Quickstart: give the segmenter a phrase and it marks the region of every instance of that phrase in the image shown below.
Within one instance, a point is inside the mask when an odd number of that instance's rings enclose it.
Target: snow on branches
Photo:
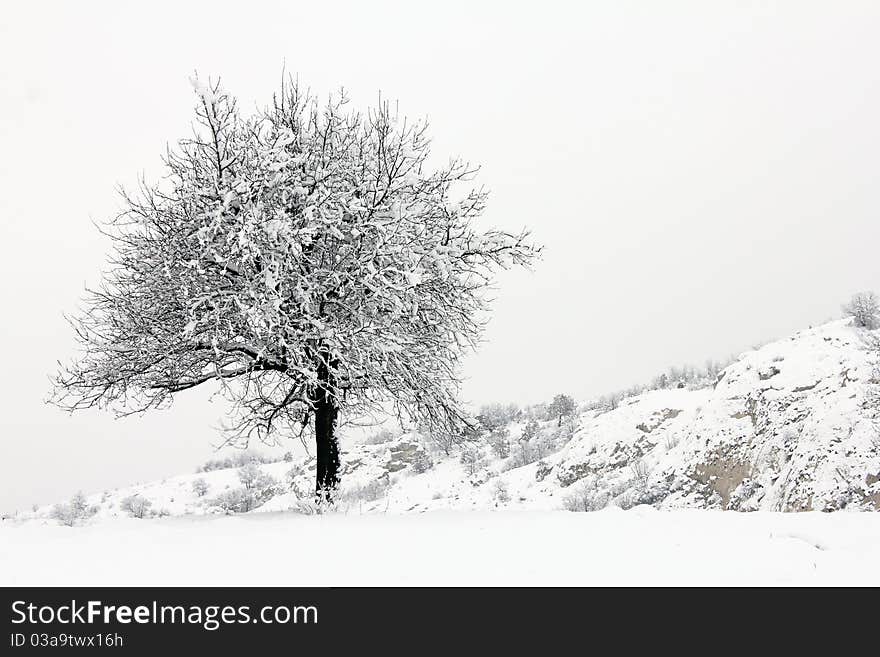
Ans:
[[[234,403],[233,436],[267,438],[280,424],[300,430],[308,425],[319,392],[345,414],[356,415],[389,404],[413,420],[440,431],[456,432],[467,419],[457,403],[459,356],[479,340],[487,301],[484,294],[499,269],[530,264],[538,253],[527,234],[478,229],[475,223],[486,207],[487,192],[469,185],[477,170],[457,158],[436,169],[430,165],[426,122],[401,120],[385,102],[365,113],[352,111],[341,93],[322,105],[293,82],[285,83],[268,108],[248,118],[240,115],[234,99],[218,85],[193,82],[197,93],[196,132],[164,157],[168,175],[157,185],[142,183],[138,194],[123,193],[126,210],[107,227],[116,249],[103,285],[89,293],[85,312],[72,320],[83,349],[81,356],[58,375],[56,402],[70,409],[110,406],[123,413],[162,406],[176,393],[210,381],[220,382],[224,394]]]

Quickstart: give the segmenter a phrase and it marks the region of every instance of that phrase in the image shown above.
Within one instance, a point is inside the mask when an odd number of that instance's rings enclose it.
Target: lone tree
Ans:
[[[874,329],[878,327],[878,316],[880,316],[880,302],[874,292],[864,292],[853,295],[850,301],[842,307],[845,314],[852,317],[855,326],[870,329]]]
[[[109,269],[98,289],[89,290],[83,312],[71,320],[82,348],[82,354],[57,375],[54,402],[70,410],[108,406],[123,415],[169,405],[175,394],[213,381],[233,404],[228,441],[245,445],[253,437],[268,441],[277,429],[314,433],[317,459],[316,495],[326,501],[338,483],[339,455],[335,430],[339,413],[355,416],[385,407],[439,433],[458,436],[470,421],[458,402],[458,364],[463,351],[478,344],[487,308],[486,293],[498,269],[530,264],[538,253],[525,232],[478,230],[474,223],[486,206],[487,192],[469,184],[477,170],[459,159],[432,166],[425,121],[408,122],[383,102],[364,113],[350,111],[343,92],[321,104],[289,79],[267,108],[245,118],[220,85],[192,80],[198,96],[194,137],[182,140],[163,157],[167,175],[158,185],[141,182],[137,193],[122,192],[124,210],[103,229],[115,245]]]
[[[557,394],[548,407],[548,412],[551,416],[558,419],[558,426],[561,426],[563,418],[572,416],[576,410],[576,403],[570,396],[563,394]]]

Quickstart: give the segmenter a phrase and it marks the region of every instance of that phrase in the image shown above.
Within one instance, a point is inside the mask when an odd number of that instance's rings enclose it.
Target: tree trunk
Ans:
[[[333,494],[339,483],[339,457],[338,444],[335,432],[338,410],[335,400],[326,388],[330,382],[330,376],[327,365],[323,362],[318,367],[318,376],[319,386],[315,394],[315,424],[316,446],[316,496],[319,502],[330,501]]]

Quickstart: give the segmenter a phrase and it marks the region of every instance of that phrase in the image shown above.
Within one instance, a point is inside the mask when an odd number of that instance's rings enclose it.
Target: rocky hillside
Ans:
[[[880,510],[880,442],[865,401],[871,390],[872,365],[864,333],[842,320],[804,331],[744,354],[721,372],[714,384],[697,389],[678,388],[649,391],[623,400],[613,409],[584,410],[563,423],[530,410],[471,445],[446,454],[416,434],[390,435],[382,442],[343,445],[343,486],[336,510],[350,512],[417,512],[432,509],[560,509],[589,512],[611,505],[627,508],[644,503],[660,508],[716,508],[743,511]],[[61,506],[40,508],[28,516],[35,520],[75,524],[113,515],[150,516],[273,511],[316,512],[309,495],[314,474],[313,459],[264,463],[215,463],[210,471],[76,499]]]
[[[561,486],[585,480],[602,490],[626,490],[634,463],[642,462],[643,492],[634,492],[640,501],[666,507],[716,507],[725,509],[787,511],[880,508],[880,441],[865,406],[873,370],[862,334],[843,320],[805,331],[747,353],[723,371],[714,386],[700,390],[653,391],[629,400],[620,409],[603,415],[583,418],[576,439],[553,459],[552,473]]]

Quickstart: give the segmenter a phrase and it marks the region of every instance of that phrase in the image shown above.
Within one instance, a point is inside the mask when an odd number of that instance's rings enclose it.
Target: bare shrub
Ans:
[[[275,495],[278,482],[272,477],[263,471],[261,467],[254,462],[250,462],[239,468],[237,474],[242,486],[225,490],[211,501],[209,505],[219,509],[228,514],[237,513],[245,513],[259,507]]]
[[[639,459],[630,465],[630,470],[635,481],[636,486],[644,490],[647,487],[651,472],[649,467],[643,460]]]
[[[511,499],[507,485],[502,480],[498,479],[494,484],[493,495],[493,499],[500,504],[507,504]]]
[[[362,485],[353,487],[343,491],[341,498],[346,498],[350,502],[373,502],[385,497],[390,486],[390,482],[387,477],[374,480]]]
[[[629,510],[638,504],[638,496],[633,490],[626,490],[620,494],[614,499],[614,503],[620,508],[624,510]]]
[[[433,460],[428,452],[420,449],[411,462],[411,467],[414,472],[418,474],[422,474],[433,468],[434,464]]]
[[[150,509],[153,503],[139,494],[133,494],[123,499],[120,504],[120,509],[135,518],[142,519],[150,516]]]
[[[472,435],[462,436],[451,432],[437,431],[431,431],[426,427],[420,427],[419,433],[427,439],[432,448],[441,451],[446,455],[450,455],[455,447],[472,439]]]
[[[81,518],[79,516],[69,503],[60,503],[53,506],[50,515],[52,519],[56,520],[61,524],[67,526],[75,526]]]
[[[364,502],[375,502],[385,497],[391,482],[386,478],[380,478],[363,485],[346,487],[336,491],[335,495],[330,500],[324,499],[318,499],[313,490],[301,488],[298,484],[294,484],[291,489],[295,498],[288,508],[291,511],[305,515],[321,515],[333,513],[345,513]]]
[[[239,480],[246,490],[259,490],[268,488],[273,486],[277,483],[274,478],[266,473],[255,463],[251,462],[241,467],[237,472]]]
[[[438,450],[442,451],[445,455],[449,456],[452,452],[456,445],[461,443],[452,435],[448,433],[432,433],[428,435],[431,442]]]
[[[199,497],[204,497],[207,493],[210,487],[206,480],[203,478],[196,478],[192,483],[192,489],[195,494]]]
[[[319,515],[327,512],[330,508],[329,504],[326,502],[319,503],[316,499],[312,498],[302,497],[303,498],[298,498],[290,505],[289,510],[298,513],[305,515]]]
[[[606,507],[609,502],[609,495],[600,489],[598,478],[590,477],[582,480],[572,486],[570,492],[563,497],[563,505],[566,510],[574,512],[591,512],[600,510]]]
[[[243,487],[237,487],[223,492],[212,500],[211,505],[220,509],[228,514],[248,512],[259,506],[258,500],[253,491]]]
[[[50,517],[56,520],[61,524],[67,526],[73,526],[97,513],[98,507],[89,505],[85,496],[82,492],[77,492],[68,503],[62,503],[54,505],[50,513]]]

